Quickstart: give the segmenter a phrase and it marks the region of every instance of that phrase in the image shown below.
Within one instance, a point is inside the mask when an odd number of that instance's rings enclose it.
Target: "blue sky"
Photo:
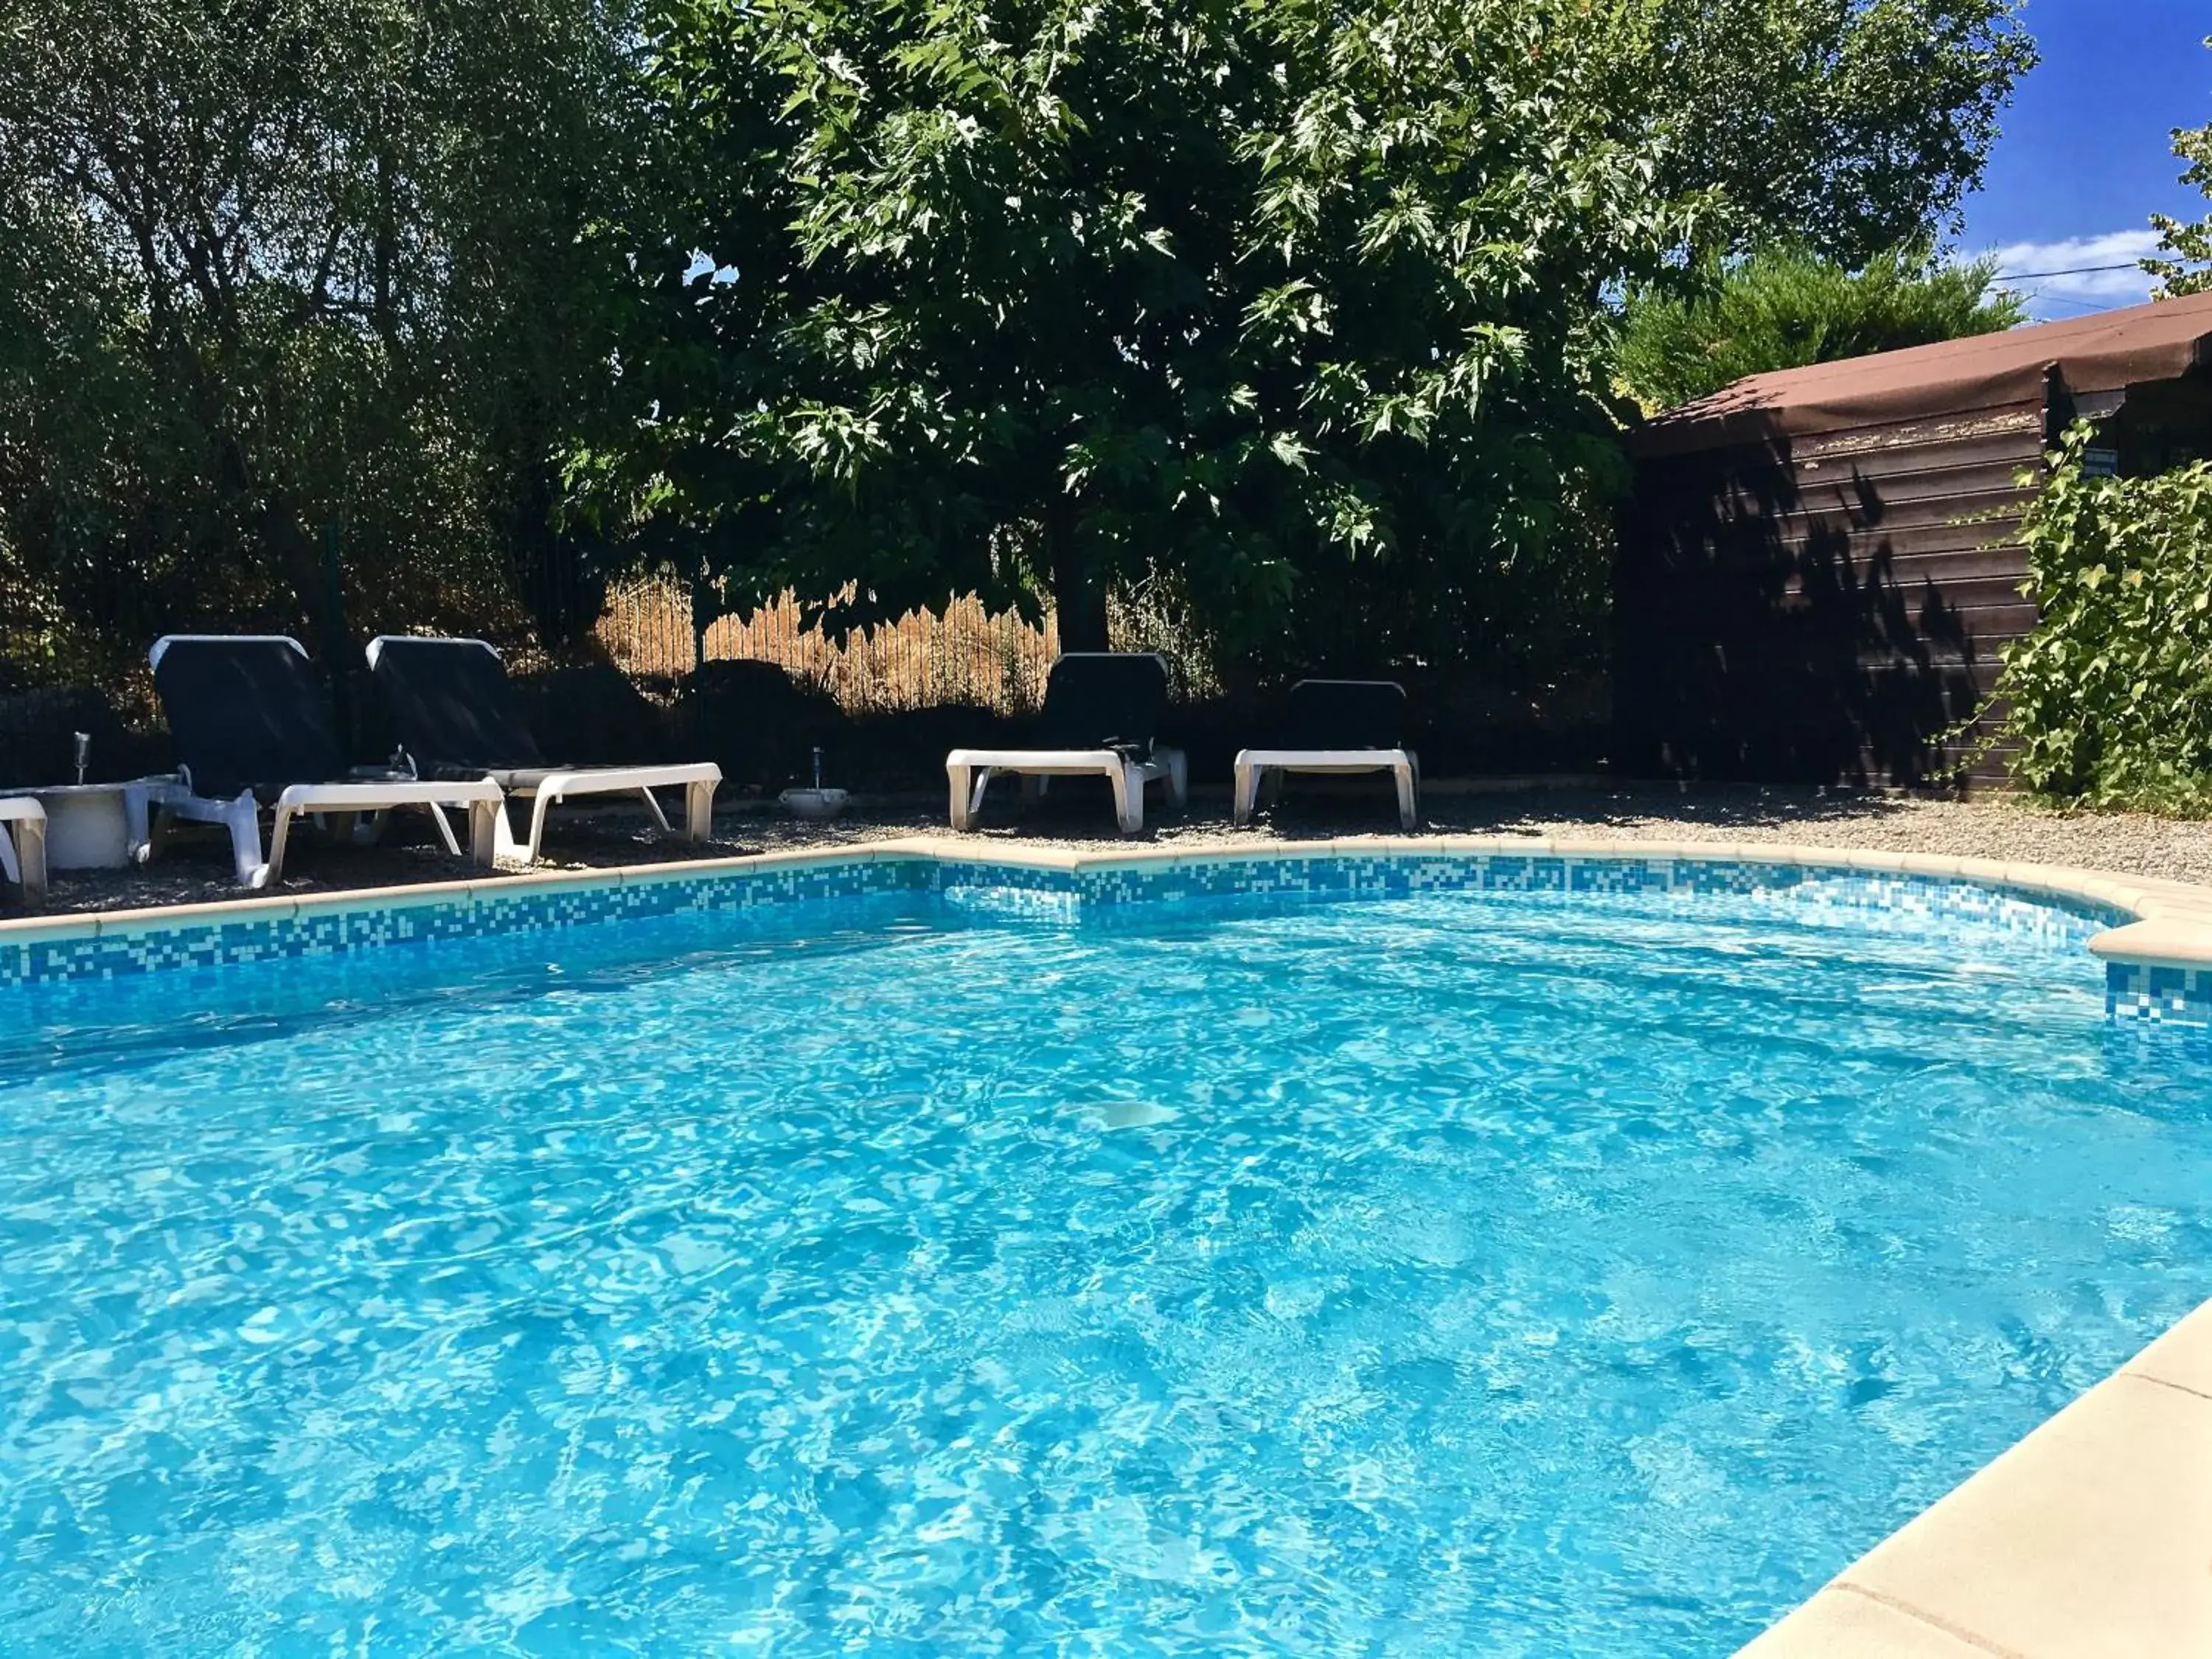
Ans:
[[[2147,220],[2154,210],[2191,220],[2212,211],[2212,204],[2177,182],[2180,164],[2171,155],[2170,129],[2212,123],[2212,53],[2202,43],[2212,32],[2212,0],[2029,0],[2025,16],[2041,48],[2044,62],[2021,84],[1990,156],[1983,189],[1966,201],[1963,253],[1997,251],[2005,273],[2047,271],[2130,261],[2155,246]],[[2135,270],[2019,283],[2038,315],[2057,319],[2147,297],[2149,282]]]

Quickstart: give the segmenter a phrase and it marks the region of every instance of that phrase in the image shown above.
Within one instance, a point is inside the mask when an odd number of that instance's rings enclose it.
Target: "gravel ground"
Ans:
[[[2057,814],[1998,797],[1960,800],[1776,787],[1570,787],[1513,786],[1455,788],[1447,782],[1427,793],[1427,828],[1433,832],[1680,841],[1769,842],[1998,858],[2212,883],[2212,823],[2129,815]],[[1307,840],[1391,830],[1395,818],[1380,793],[1298,795],[1249,831],[1229,826],[1226,796],[1198,795],[1187,815],[1163,815],[1139,844],[1174,848]],[[56,872],[48,911],[78,912],[233,898],[226,842],[182,832],[161,863],[128,872]],[[827,826],[794,823],[769,803],[741,804],[717,817],[718,837],[703,856],[850,843],[945,829],[941,801],[917,797],[860,801],[848,818]],[[391,845],[351,850],[296,842],[281,890],[290,895],[451,879],[467,873],[430,845],[403,831]],[[1048,803],[1030,809],[995,797],[979,842],[1104,849],[1129,845],[1103,832],[1111,817],[1102,784],[1097,791],[1064,786]],[[641,814],[618,809],[557,818],[548,837],[547,867],[581,869],[694,857],[694,849],[647,837]]]

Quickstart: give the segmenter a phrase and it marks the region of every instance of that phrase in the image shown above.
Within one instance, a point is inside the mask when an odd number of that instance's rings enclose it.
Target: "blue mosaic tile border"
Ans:
[[[1681,858],[1580,858],[1569,855],[1420,854],[1382,857],[1269,858],[1082,872],[1082,901],[1100,906],[1233,896],[1304,896],[1322,898],[1389,898],[1431,892],[1582,893],[1772,898],[1798,911],[1881,912],[1933,921],[1966,921],[2064,942],[2081,942],[2133,918],[2115,908],[2054,896],[2033,896],[1960,879],[1748,861]]]
[[[112,979],[171,969],[337,955],[397,945],[431,944],[447,939],[537,933],[686,913],[738,910],[799,901],[854,897],[900,890],[927,890],[929,872],[921,860],[870,860],[707,873],[698,877],[483,890],[456,898],[410,902],[403,892],[374,906],[297,915],[280,913],[216,924],[186,921],[171,927],[155,923],[114,934],[70,936],[0,945],[0,985]]]
[[[1086,897],[1075,872],[963,859],[922,865],[922,878],[950,908],[988,915],[1066,922],[1075,921]]]
[[[1288,854],[1062,869],[992,860],[898,855],[615,881],[482,888],[466,896],[410,902],[403,892],[360,908],[142,927],[114,934],[81,933],[0,947],[0,985],[109,979],[182,969],[321,956],[454,939],[538,933],[622,921],[902,892],[930,895],[951,909],[1063,924],[1132,905],[1231,897],[1370,899],[1453,891],[1751,896],[1787,904],[1794,911],[1880,912],[1924,921],[1969,921],[2043,939],[2079,942],[2129,917],[2108,907],[2028,896],[1962,880],[1741,860],[1412,851],[1405,853]],[[2212,1008],[2212,987],[2202,981],[2112,983],[2114,1012],[2178,1018]]]
[[[2108,1013],[2118,1020],[2200,1029],[2212,1028],[2212,969],[2163,966],[2135,963],[2111,962],[2106,964],[2106,1003]]]

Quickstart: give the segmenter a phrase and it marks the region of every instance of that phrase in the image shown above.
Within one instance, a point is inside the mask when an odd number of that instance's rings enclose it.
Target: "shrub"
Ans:
[[[2025,309],[2016,295],[1994,287],[1997,265],[1992,258],[1957,264],[1939,260],[1924,244],[1891,250],[1855,270],[1798,248],[1772,246],[1726,266],[1709,264],[1686,273],[1680,289],[1644,289],[1632,295],[1625,312],[1618,370],[1622,386],[1651,414],[1705,396],[1748,375],[2003,331],[2024,321]]]
[[[2015,776],[2039,796],[2092,807],[2198,812],[2212,810],[2212,463],[2200,462],[2157,477],[2128,478],[2091,477],[2084,469],[2091,428],[2081,423],[2063,437],[2047,483],[2021,526],[2031,568],[2023,591],[2037,600],[2042,615],[2034,633],[2008,649],[1994,699],[2008,708],[2002,732],[2020,745],[2010,763]]]

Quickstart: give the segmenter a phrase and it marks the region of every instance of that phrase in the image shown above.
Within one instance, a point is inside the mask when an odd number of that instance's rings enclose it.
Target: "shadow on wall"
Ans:
[[[2018,595],[2025,556],[2010,545],[2025,499],[2012,474],[2039,458],[2040,428],[1987,435],[1976,445],[1936,453],[1898,443],[1796,453],[1786,439],[1646,462],[1624,528],[1616,578],[1614,761],[1626,775],[1816,784],[1925,783],[1949,772],[1957,749],[1945,739],[1976,713],[1998,666],[1996,645],[2033,627],[2033,606]]]

